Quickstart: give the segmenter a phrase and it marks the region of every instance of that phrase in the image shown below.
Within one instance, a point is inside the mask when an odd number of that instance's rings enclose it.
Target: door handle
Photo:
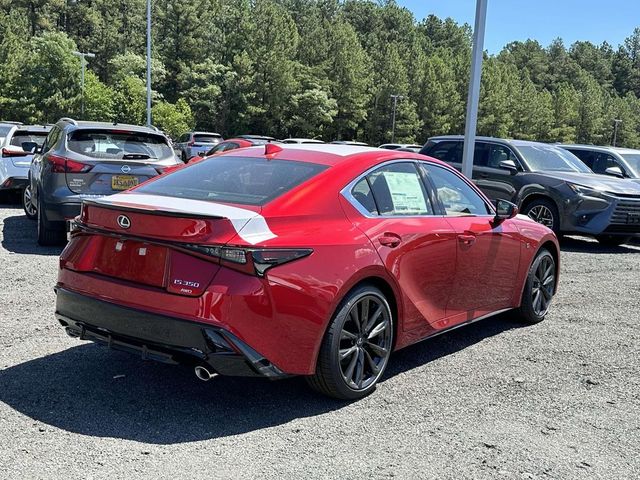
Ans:
[[[475,235],[465,234],[462,234],[458,235],[458,241],[466,245],[470,246],[476,243],[476,239]]]
[[[379,238],[379,242],[381,245],[393,248],[397,247],[401,242],[401,237],[393,233],[387,232],[380,237]]]

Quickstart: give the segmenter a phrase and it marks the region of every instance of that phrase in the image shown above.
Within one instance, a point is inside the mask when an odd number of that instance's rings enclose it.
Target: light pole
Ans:
[[[84,117],[84,95],[85,75],[86,57],[91,58],[95,58],[95,54],[88,52],[82,52],[74,51],[73,54],[80,57],[81,61],[81,117]]]
[[[393,100],[393,104],[392,125],[392,135],[391,142],[394,143],[395,137],[395,132],[396,114],[397,104],[398,100],[400,100],[404,98],[404,96],[397,94],[391,94],[390,96]]]
[[[463,153],[462,172],[467,178],[471,179],[473,170],[473,162],[479,98],[482,66],[484,37],[486,20],[487,0],[477,0],[476,9],[475,24],[473,34],[473,43],[470,81],[468,94]]]
[[[619,119],[614,119],[614,132],[612,146],[616,146],[617,137],[618,125],[623,121]]]
[[[147,35],[146,44],[147,56],[146,75],[146,84],[147,122],[147,126],[151,126],[152,119],[151,116],[151,0],[147,0],[146,9],[147,7]]]

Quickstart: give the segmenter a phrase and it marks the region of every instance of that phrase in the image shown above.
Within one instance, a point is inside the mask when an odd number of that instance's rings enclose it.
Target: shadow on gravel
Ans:
[[[635,238],[628,244],[617,246],[608,246],[602,245],[594,239],[583,237],[563,237],[560,241],[560,245],[561,251],[568,252],[584,253],[603,254],[630,253],[640,253],[640,245]]]
[[[349,403],[326,398],[308,389],[301,377],[273,382],[267,380],[226,377],[217,377],[206,383],[197,380],[191,369],[146,362],[128,354],[92,344],[83,344],[64,351],[17,365],[0,371],[0,400],[16,410],[36,420],[67,431],[93,436],[118,438],[156,444],[173,444],[228,436],[283,424],[297,418],[319,415],[342,408]],[[385,378],[389,378],[439,358],[461,350],[484,339],[521,325],[504,314],[443,335],[400,351],[392,356]]]
[[[3,222],[2,243],[2,247],[6,250],[14,253],[44,255],[60,255],[63,247],[42,247],[37,244],[37,231],[36,222],[28,219],[23,215],[6,217]]]

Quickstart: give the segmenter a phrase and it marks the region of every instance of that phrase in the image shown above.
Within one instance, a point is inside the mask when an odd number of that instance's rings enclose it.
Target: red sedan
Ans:
[[[557,286],[559,243],[550,229],[518,214],[515,205],[500,200],[495,208],[472,183],[443,163],[418,154],[362,147],[330,145],[265,145],[226,152],[154,179],[126,192],[86,202],[74,226],[69,244],[61,255],[57,292],[56,316],[69,334],[168,363],[190,364],[204,381],[217,374],[275,377],[305,375],[314,389],[337,398],[354,399],[370,393],[383,374],[391,352],[434,335],[509,309],[530,324],[544,319]]]

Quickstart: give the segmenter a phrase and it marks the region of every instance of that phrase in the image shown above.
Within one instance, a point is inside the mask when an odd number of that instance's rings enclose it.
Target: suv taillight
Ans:
[[[94,166],[87,164],[56,155],[47,155],[47,160],[51,165],[51,171],[54,173],[85,173],[90,171]]]
[[[246,249],[242,248],[198,245],[191,244],[182,246],[184,248],[218,260],[220,264],[243,272],[263,277],[269,268],[284,264],[310,255],[314,251],[311,249],[272,249],[250,248]]]
[[[3,158],[12,157],[18,157],[30,155],[30,153],[25,151],[19,150],[11,150],[6,148],[2,148],[2,156]]]

